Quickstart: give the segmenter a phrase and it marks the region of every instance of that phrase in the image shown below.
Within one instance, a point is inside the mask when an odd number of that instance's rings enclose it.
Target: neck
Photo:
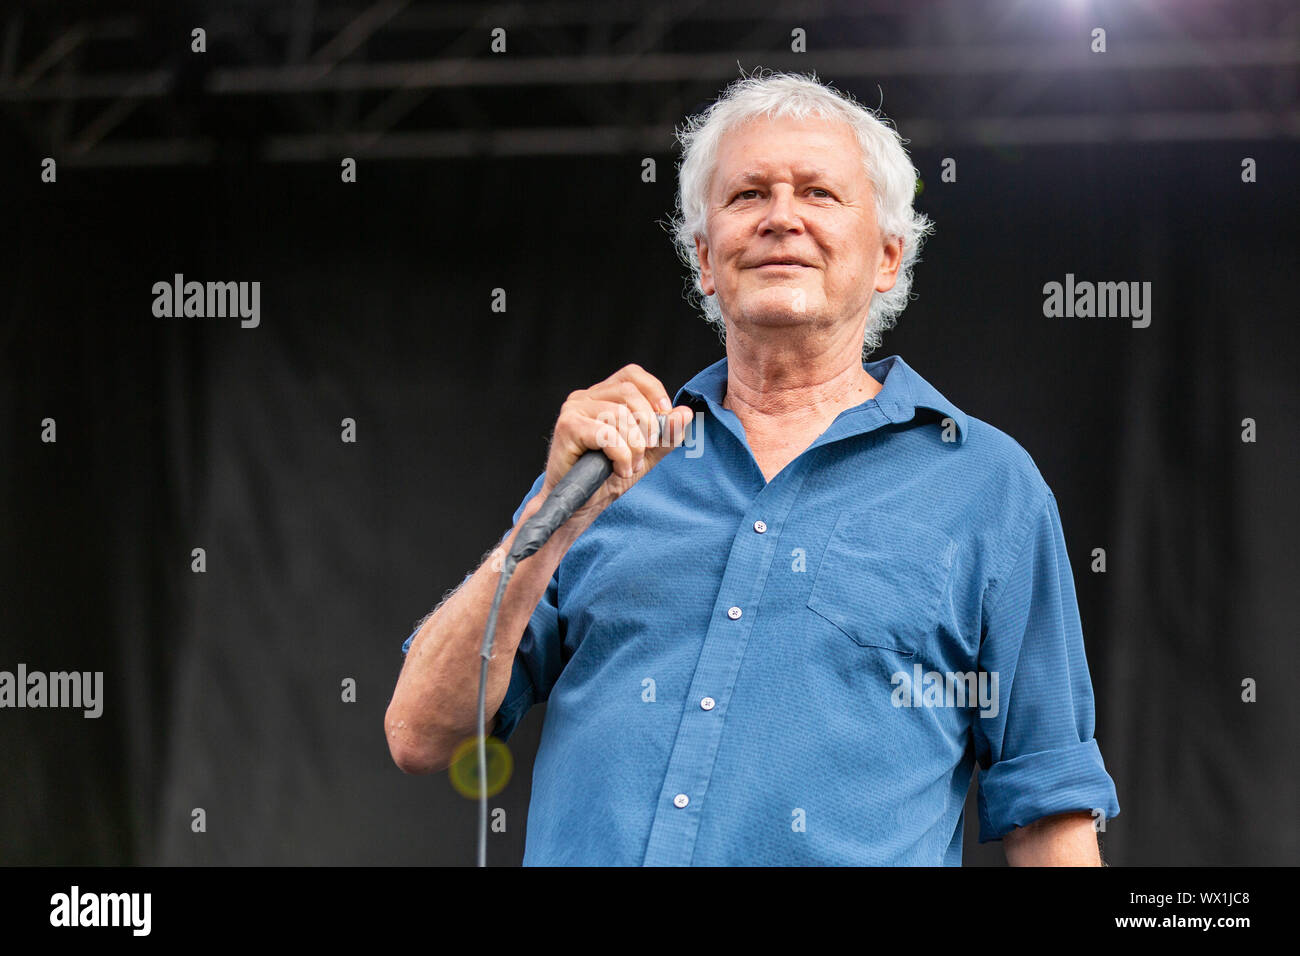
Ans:
[[[762,347],[746,337],[734,335],[729,330],[727,346],[728,376],[723,406],[736,413],[748,429],[751,422],[795,427],[830,421],[842,410],[855,406],[875,396],[883,386],[863,369],[859,339],[813,347],[806,342],[786,342],[773,347]]]

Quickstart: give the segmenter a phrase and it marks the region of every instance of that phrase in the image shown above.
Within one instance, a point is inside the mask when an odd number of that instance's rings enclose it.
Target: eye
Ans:
[[[833,198],[832,194],[826,189],[822,187],[814,187],[810,190],[813,192],[819,192],[825,194],[825,198]]]
[[[739,199],[751,193],[756,194],[758,190],[754,189],[748,189],[737,193],[733,200]]]

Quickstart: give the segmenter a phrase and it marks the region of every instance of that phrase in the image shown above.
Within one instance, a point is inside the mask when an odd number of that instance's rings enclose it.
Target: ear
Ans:
[[[709,261],[709,247],[707,241],[696,235],[695,240],[697,258],[702,276],[700,281],[702,290],[705,295],[713,295],[716,290]]]
[[[877,272],[875,288],[876,292],[887,292],[895,285],[898,271],[901,265],[903,250],[903,239],[897,236],[885,237],[882,243],[882,251],[881,262]]]

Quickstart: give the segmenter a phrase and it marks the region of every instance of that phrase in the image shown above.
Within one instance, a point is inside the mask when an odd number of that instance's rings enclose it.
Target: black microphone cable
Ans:
[[[584,453],[558,483],[538,510],[521,528],[503,562],[500,579],[488,614],[481,652],[481,664],[477,706],[477,747],[479,798],[479,833],[477,866],[486,867],[487,820],[486,719],[486,686],[498,612],[510,578],[519,562],[537,552],[549,539],[604,483],[613,472],[613,464],[603,451],[592,449]],[[668,415],[658,414],[660,442],[667,439]]]

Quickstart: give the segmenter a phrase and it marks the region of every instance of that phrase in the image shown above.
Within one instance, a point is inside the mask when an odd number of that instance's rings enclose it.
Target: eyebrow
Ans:
[[[752,183],[765,181],[768,174],[764,170],[750,168],[745,170],[725,182],[725,187],[729,191],[740,186]],[[801,166],[795,169],[795,175],[799,180],[818,179],[830,181],[835,179],[835,175],[820,167]]]

